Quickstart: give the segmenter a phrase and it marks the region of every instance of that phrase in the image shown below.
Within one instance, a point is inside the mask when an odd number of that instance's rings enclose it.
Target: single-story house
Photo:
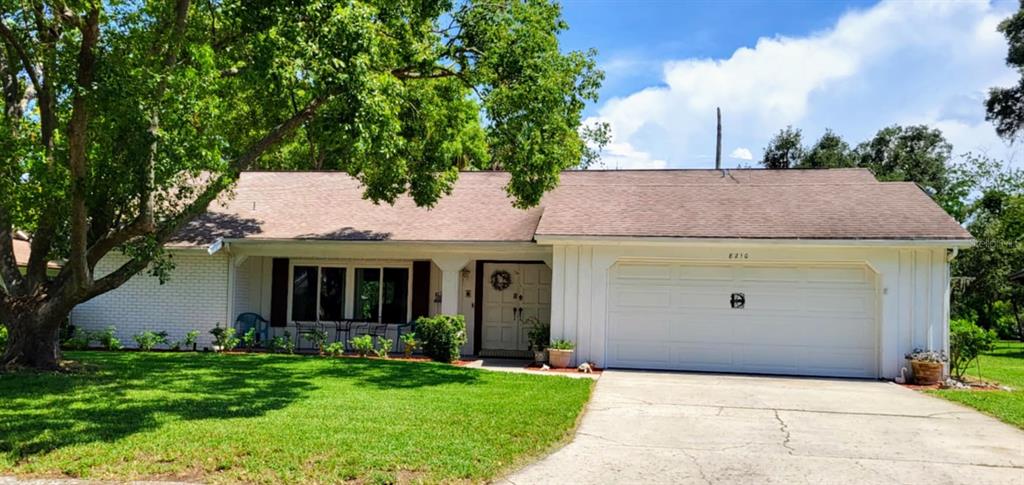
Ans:
[[[352,320],[401,324],[421,315],[460,313],[466,317],[468,340],[462,352],[473,355],[518,355],[527,350],[527,324],[535,319],[551,324],[551,338],[575,341],[575,361],[591,361],[602,367],[887,378],[899,376],[905,353],[915,348],[948,350],[949,261],[973,239],[914,183],[878,182],[868,170],[684,170],[568,171],[537,208],[515,209],[504,191],[510,176],[499,172],[463,172],[452,193],[430,209],[416,207],[409,198],[378,206],[364,199],[358,182],[343,172],[244,172],[230,199],[214,204],[168,245],[176,268],[166,285],[143,273],[116,290],[77,307],[72,323],[92,329],[116,324],[124,341],[143,329],[166,330],[176,339],[192,328],[202,330],[200,345],[209,345],[209,328],[232,321],[240,312],[257,312],[270,320],[274,334],[294,331],[297,322]],[[120,258],[111,256],[100,268],[111,270]]]
[[[31,242],[28,234],[22,231],[15,231],[12,238],[15,260],[18,267],[24,273],[28,265],[31,254]],[[54,276],[59,271],[61,267],[60,263],[53,261],[47,261],[47,271],[49,275]]]

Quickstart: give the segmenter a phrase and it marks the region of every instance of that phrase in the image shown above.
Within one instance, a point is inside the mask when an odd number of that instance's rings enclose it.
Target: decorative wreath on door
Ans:
[[[511,284],[511,275],[508,271],[502,270],[495,270],[490,277],[490,283],[493,288],[498,291],[502,291],[508,288]]]

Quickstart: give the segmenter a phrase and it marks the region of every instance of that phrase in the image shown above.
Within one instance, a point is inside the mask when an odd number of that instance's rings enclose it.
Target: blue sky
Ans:
[[[723,107],[725,166],[754,165],[769,138],[786,124],[801,128],[810,143],[829,127],[856,144],[887,124],[925,123],[942,129],[953,143],[955,152],[976,151],[1020,163],[1019,149],[1000,142],[985,119],[982,104],[987,87],[1014,82],[1017,75],[1004,66],[1005,40],[993,29],[1016,5],[1014,1],[767,1],[563,0],[563,11],[571,29],[561,37],[565,49],[598,48],[600,64],[608,75],[599,102],[587,108],[588,120],[610,122],[614,140],[604,155],[606,167],[705,167],[714,162],[714,106]]]

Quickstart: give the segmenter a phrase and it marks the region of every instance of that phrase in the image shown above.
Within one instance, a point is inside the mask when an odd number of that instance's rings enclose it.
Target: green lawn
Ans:
[[[591,392],[592,380],[493,372],[428,363],[274,355],[222,355],[189,353],[71,352],[66,357],[83,362],[87,370],[77,374],[0,374],[0,474],[55,475],[121,480],[148,478],[235,482],[335,482],[346,480],[365,482],[419,482],[484,481],[545,452],[569,437]]]
[[[980,357],[981,377],[988,381],[994,381],[1012,388],[1012,392],[992,391],[938,390],[929,393],[972,407],[996,417],[1008,423],[1024,428],[1024,343],[1003,341],[999,343],[994,351],[984,354]],[[978,368],[974,367],[969,374],[973,377],[978,378]]]

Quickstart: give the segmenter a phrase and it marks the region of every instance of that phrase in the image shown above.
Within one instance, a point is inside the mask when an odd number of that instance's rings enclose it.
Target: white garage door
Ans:
[[[857,377],[877,377],[877,336],[874,273],[864,265],[832,265],[780,266],[745,264],[715,265],[684,263],[620,263],[611,268],[607,341],[607,357],[609,367]]]

